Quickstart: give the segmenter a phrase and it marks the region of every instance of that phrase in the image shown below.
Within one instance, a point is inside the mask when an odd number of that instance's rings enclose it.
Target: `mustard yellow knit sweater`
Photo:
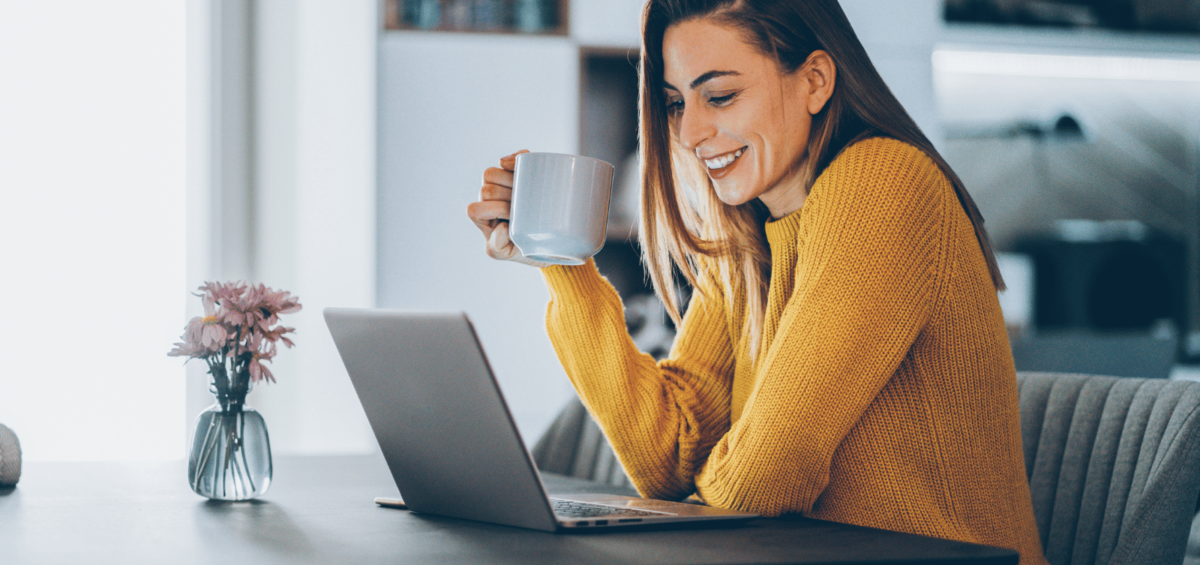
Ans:
[[[669,358],[660,362],[638,351],[626,331],[620,297],[591,263],[578,267],[549,267],[542,270],[551,295],[547,318],[549,336],[574,386],[603,429],[638,490],[647,497],[680,499],[696,493],[711,505],[754,511],[769,516],[795,512],[816,518],[1016,549],[1023,563],[1044,563],[1024,470],[1014,368],[996,292],[974,231],[948,180],[922,151],[898,141],[873,137],[849,147],[820,175],[801,210],[765,225],[773,264],[763,336],[757,356],[750,356],[743,297],[721,288],[694,294]]]

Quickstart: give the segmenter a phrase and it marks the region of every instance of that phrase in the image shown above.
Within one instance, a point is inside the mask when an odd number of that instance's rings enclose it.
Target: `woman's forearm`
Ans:
[[[720,437],[729,429],[729,396],[732,355],[724,330],[706,326],[702,331],[689,331],[687,325],[724,326],[723,316],[693,303],[671,358],[657,364],[652,357],[637,350],[627,332],[619,296],[590,263],[581,267],[554,267],[543,270],[552,295],[547,314],[547,329],[558,356],[585,405],[597,420],[635,485],[643,494],[657,498],[680,499],[694,492],[694,475]]]

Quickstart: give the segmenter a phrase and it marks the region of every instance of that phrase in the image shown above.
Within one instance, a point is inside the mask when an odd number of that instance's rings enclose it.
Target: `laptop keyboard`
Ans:
[[[591,518],[609,516],[647,516],[662,515],[662,513],[613,507],[559,499],[552,499],[554,512],[559,516],[565,518]]]

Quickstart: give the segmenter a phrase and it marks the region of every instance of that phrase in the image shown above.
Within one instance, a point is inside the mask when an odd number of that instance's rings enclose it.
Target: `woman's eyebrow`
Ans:
[[[692,82],[689,86],[690,89],[694,89],[700,85],[712,79],[724,76],[740,76],[740,73],[735,71],[717,71],[710,71],[703,74]]]
[[[718,71],[714,70],[703,74],[690,83],[689,89],[694,89],[700,85],[712,79],[724,76],[740,76],[740,73],[736,71]],[[671,90],[679,91],[679,89],[664,81],[664,87]]]

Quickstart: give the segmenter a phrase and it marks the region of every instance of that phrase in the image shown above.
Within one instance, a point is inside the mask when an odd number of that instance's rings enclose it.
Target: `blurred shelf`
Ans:
[[[638,205],[639,205],[637,160],[638,96],[638,49],[611,47],[581,47],[580,52],[580,105],[579,148],[580,154],[606,161],[615,166],[613,192],[610,203],[607,239],[611,242],[637,241]],[[632,262],[637,263],[636,253]]]
[[[409,31],[443,33],[469,33],[548,36],[567,36],[569,29],[569,0],[384,0],[384,26],[386,31]]]
[[[1067,29],[953,23],[944,26],[937,48],[942,49],[949,48],[975,50],[1000,50],[1019,53],[1042,53],[1087,55],[1152,56],[1166,58],[1200,58],[1200,36],[1194,35],[1122,31],[1089,28]]]

